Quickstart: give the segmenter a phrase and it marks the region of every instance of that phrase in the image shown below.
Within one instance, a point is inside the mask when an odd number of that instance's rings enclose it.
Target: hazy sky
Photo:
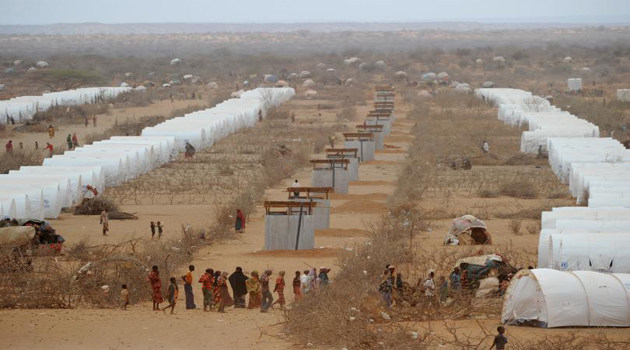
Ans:
[[[150,0],[0,0],[0,24],[41,24],[91,22],[114,23],[192,22],[199,23],[270,22],[390,22],[438,21],[454,21],[477,20],[496,22],[509,22],[580,21],[630,22],[630,0]]]

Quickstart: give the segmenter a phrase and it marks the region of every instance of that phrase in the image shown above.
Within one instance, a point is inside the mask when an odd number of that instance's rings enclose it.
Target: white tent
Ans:
[[[76,165],[78,166],[22,166],[19,171],[20,173],[35,174],[39,175],[46,174],[64,176],[68,176],[71,182],[71,187],[83,189],[88,185],[103,190],[105,185],[105,176],[100,165],[86,166]],[[75,202],[81,199],[82,194],[80,190],[78,194],[73,192],[73,197]]]
[[[43,191],[39,188],[24,186],[12,186],[8,187],[4,186],[0,186],[0,202],[4,202],[8,199],[12,199],[15,201],[16,209],[16,218],[25,219],[44,220],[44,210]]]
[[[539,269],[529,270],[525,269],[518,272],[513,278],[506,292],[504,300],[501,320],[503,324],[519,325],[524,324],[531,324],[547,328],[576,326],[581,327],[630,327],[630,274],[606,274],[588,271],[566,272],[548,269]]]
[[[31,176],[24,174],[12,173],[10,174],[0,175],[0,188],[7,187],[25,186],[31,188],[40,188],[43,194],[44,214],[45,218],[57,218],[63,207],[67,207],[72,200],[72,194],[70,180],[67,178],[63,179],[55,176]]]
[[[599,208],[577,207],[556,207],[558,208],[553,208],[551,212],[548,211],[542,212],[541,219],[541,229],[551,229],[556,228],[557,221],[562,220],[578,220],[597,221],[622,220],[630,218],[630,208]]]
[[[630,273],[630,252],[627,248],[630,244],[630,232],[625,231],[596,234],[584,233],[586,234],[554,234],[550,236],[549,241],[550,252],[549,257],[549,264],[551,268],[560,270],[577,271],[591,271],[621,273]]]
[[[16,206],[15,199],[11,198],[0,198],[0,216],[3,218],[17,218],[17,211]]]

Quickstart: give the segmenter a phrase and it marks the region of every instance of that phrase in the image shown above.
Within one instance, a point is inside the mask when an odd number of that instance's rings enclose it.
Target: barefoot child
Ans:
[[[170,284],[168,288],[167,297],[167,299],[169,303],[170,304],[163,308],[163,312],[166,313],[166,309],[170,307],[172,309],[171,310],[170,314],[174,314],[174,309],[178,295],[178,287],[176,283],[176,278],[171,276],[170,280]]]
[[[161,238],[163,233],[163,228],[164,226],[162,222],[158,221],[157,220],[158,237],[159,238]]]
[[[122,287],[121,296],[122,304],[121,309],[123,310],[127,310],[127,306],[129,305],[129,291],[126,284],[123,284]]]
[[[509,342],[508,341],[507,337],[503,334],[505,333],[505,329],[503,326],[499,326],[497,329],[498,334],[495,337],[493,343],[489,349],[493,349],[496,345],[496,349],[499,350],[505,349],[505,345]]]

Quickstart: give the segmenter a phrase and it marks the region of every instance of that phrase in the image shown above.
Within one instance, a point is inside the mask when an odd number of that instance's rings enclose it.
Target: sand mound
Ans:
[[[318,237],[366,237],[370,234],[368,231],[360,229],[321,229],[315,231],[315,236]]]
[[[263,250],[250,253],[248,255],[280,258],[316,258],[333,257],[338,255],[342,250],[337,248],[322,248],[320,249],[294,250]]]
[[[380,214],[384,213],[388,210],[382,202],[377,202],[369,200],[352,200],[345,203],[340,206],[333,209],[332,212],[336,214],[345,213],[350,213],[373,214]]]
[[[364,200],[384,201],[387,199],[388,195],[384,193],[380,193],[358,194],[346,194],[330,193],[330,199],[337,200],[355,200],[359,199]]]

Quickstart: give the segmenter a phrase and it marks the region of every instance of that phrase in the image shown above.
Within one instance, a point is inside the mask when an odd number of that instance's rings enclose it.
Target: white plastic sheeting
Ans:
[[[626,249],[630,244],[630,233],[618,232],[607,232],[596,234],[589,233],[579,234],[552,234],[549,238],[549,264],[552,269],[572,271],[593,271],[611,273],[630,273],[630,252]]]
[[[259,115],[265,116],[268,109],[285,102],[295,94],[292,88],[259,88],[241,93],[240,98],[230,99],[212,108],[169,120],[154,127],[144,129],[141,136],[112,137],[111,139],[97,142],[45,159],[42,166],[26,166],[9,174],[0,176],[0,214],[14,218],[41,219],[58,217],[62,208],[71,206],[82,199],[88,185],[102,191],[105,186],[116,186],[151,170],[171,160],[184,150],[185,143],[189,142],[199,150],[209,148],[218,140],[245,127],[253,126],[259,119]]]
[[[8,117],[12,117],[17,121],[26,121],[32,119],[35,114],[39,111],[44,111],[54,106],[68,106],[94,103],[98,100],[114,98],[121,93],[126,92],[131,90],[131,88],[119,87],[95,87],[93,88],[84,88],[59,92],[46,93],[41,96],[23,96],[10,99],[11,100],[0,101],[0,124],[7,124]]]
[[[565,272],[549,269],[540,269],[528,270],[524,269],[518,272],[512,280],[506,292],[501,319],[502,323],[516,325],[533,322],[539,326],[548,328],[573,326],[594,327],[630,327],[630,274],[607,274],[588,271]]]

